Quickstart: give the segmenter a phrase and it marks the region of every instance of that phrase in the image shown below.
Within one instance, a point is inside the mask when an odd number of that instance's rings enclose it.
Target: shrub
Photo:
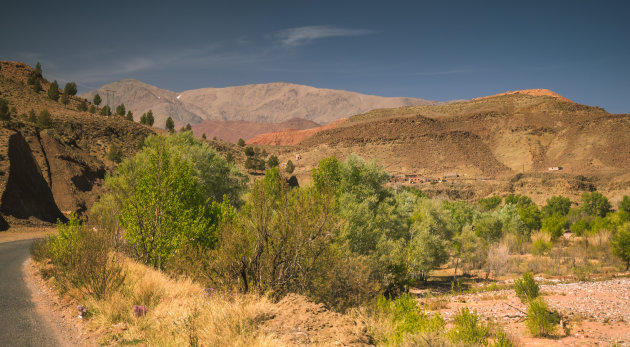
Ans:
[[[288,160],[286,164],[286,166],[285,171],[290,174],[294,172],[295,167],[292,161],[290,160]]]
[[[536,337],[546,337],[551,335],[555,332],[560,320],[559,314],[556,312],[551,312],[543,298],[537,298],[530,301],[527,308],[527,316],[525,323],[531,334]]]
[[[616,233],[613,237],[611,241],[611,248],[613,253],[626,263],[626,271],[630,270],[630,222],[623,224],[623,226],[619,227]]]
[[[77,107],[78,110],[80,111],[84,111],[84,112],[88,110],[88,108],[86,100],[82,100]]]
[[[279,161],[277,157],[278,156],[272,155],[268,158],[267,165],[269,168],[276,167],[279,165]]]
[[[555,214],[542,220],[542,230],[550,234],[552,238],[556,238],[562,236],[565,228],[568,223],[567,218],[559,214]]]
[[[597,216],[604,217],[609,212],[611,208],[611,204],[605,196],[598,192],[591,192],[593,193],[584,192],[581,197],[582,203],[581,207],[583,211],[592,216]]]
[[[123,154],[122,149],[118,146],[114,144],[112,144],[107,154],[107,159],[115,163],[119,163],[121,162],[123,158]]]
[[[532,245],[532,254],[535,255],[539,255],[539,256],[548,254],[552,249],[552,243],[541,238],[540,238],[536,240],[535,240]]]
[[[576,236],[580,236],[584,235],[585,231],[589,229],[589,224],[586,220],[580,219],[571,225],[570,229],[572,233]]]
[[[0,120],[8,120],[10,117],[8,103],[5,99],[0,98]]]
[[[38,80],[36,81],[35,81],[32,87],[32,90],[36,93],[38,93],[42,91],[43,89],[39,80]]]
[[[243,147],[245,146],[245,141],[241,138],[240,137],[237,143],[238,146]]]
[[[523,274],[521,279],[516,279],[514,282],[514,288],[516,295],[521,301],[522,303],[526,303],[538,297],[539,295],[539,287],[534,278],[532,272],[527,272]]]
[[[52,124],[51,115],[48,110],[45,109],[40,112],[38,117],[37,120],[37,124],[40,128],[44,129],[51,128]]]
[[[59,100],[62,104],[67,105],[69,102],[69,98],[68,94],[64,93],[61,96],[60,100]]]
[[[28,121],[32,123],[36,123],[37,121],[37,117],[35,111],[32,109],[31,109],[28,114]]]
[[[496,334],[493,342],[488,344],[489,347],[515,347],[515,344],[502,329],[499,329]]]
[[[475,312],[470,312],[468,308],[463,308],[458,311],[454,318],[453,327],[448,333],[449,340],[454,343],[463,343],[467,345],[485,344],[489,335],[489,329],[487,325],[480,322],[479,317]]]
[[[481,199],[478,203],[480,210],[485,211],[491,211],[495,209],[501,204],[502,200],[503,199],[499,196],[495,195],[494,196],[482,199]]]
[[[174,132],[174,123],[173,119],[169,116],[166,121],[165,124],[165,129],[172,133]]]
[[[45,256],[49,256],[54,267],[53,274],[58,283],[64,288],[76,287],[86,294],[101,298],[121,286],[124,280],[123,270],[112,252],[112,242],[106,236],[86,227],[83,223],[79,221],[76,215],[72,214],[67,224],[57,222],[58,236],[48,238],[44,244],[33,247],[33,256],[40,259]]]
[[[431,316],[427,315],[418,304],[417,300],[407,293],[406,293],[393,300],[382,296],[377,299],[376,306],[376,315],[380,317],[392,326],[380,339],[386,344],[400,345],[406,337],[416,334],[438,332],[444,328],[445,323],[441,316],[437,315]]]
[[[546,200],[547,201],[546,205],[541,209],[543,216],[548,217],[553,215],[557,213],[561,215],[566,216],[569,212],[571,204],[570,199],[565,197],[559,196],[554,196]]]
[[[130,121],[134,121],[133,116],[133,115],[132,111],[128,110],[126,115],[125,118],[126,120]]]

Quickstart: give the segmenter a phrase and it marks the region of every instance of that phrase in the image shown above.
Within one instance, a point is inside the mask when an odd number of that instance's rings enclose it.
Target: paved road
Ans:
[[[23,279],[22,270],[22,263],[30,256],[29,249],[33,240],[23,240],[11,242],[0,243],[0,346],[57,346],[58,343],[53,332],[36,313],[35,308],[31,300],[31,294]]]

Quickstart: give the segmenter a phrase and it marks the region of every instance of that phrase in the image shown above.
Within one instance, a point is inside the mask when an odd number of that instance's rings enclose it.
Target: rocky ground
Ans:
[[[630,345],[630,278],[622,277],[603,281],[591,282],[541,284],[541,293],[552,310],[556,310],[561,314],[566,325],[566,329],[560,327],[553,338],[549,339],[532,338],[527,332],[523,322],[525,318],[526,305],[522,304],[511,289],[453,296],[446,299],[443,297],[423,300],[429,308],[433,307],[446,318],[452,317],[460,308],[467,307],[489,320],[495,321],[502,326],[522,345],[538,345],[542,346],[557,345],[597,345],[608,346],[614,343],[622,345]]]

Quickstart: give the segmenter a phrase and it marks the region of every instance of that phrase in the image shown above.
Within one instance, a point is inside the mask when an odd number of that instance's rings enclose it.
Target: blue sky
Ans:
[[[387,1],[294,1],[184,1],[172,2],[14,1],[4,4],[0,24],[0,59],[22,61],[33,66],[39,60],[48,79],[78,82],[81,92],[124,78],[134,78],[172,91],[280,81],[387,96],[406,96],[434,100],[468,99],[515,89],[549,88],[579,103],[601,106],[614,113],[630,113],[630,2],[624,1]]]

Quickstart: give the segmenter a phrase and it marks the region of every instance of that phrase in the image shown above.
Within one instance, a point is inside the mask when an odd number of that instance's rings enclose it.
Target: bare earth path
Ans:
[[[36,312],[36,308],[31,299],[31,292],[24,281],[22,269],[23,263],[30,257],[29,250],[32,240],[21,240],[12,242],[0,243],[0,346],[60,346],[55,333],[47,322]]]

